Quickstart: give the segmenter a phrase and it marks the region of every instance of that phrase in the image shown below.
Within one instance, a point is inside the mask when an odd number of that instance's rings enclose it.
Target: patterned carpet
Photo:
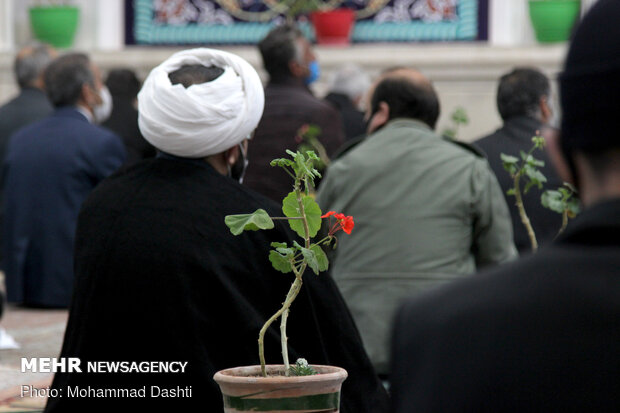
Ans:
[[[21,373],[21,357],[58,357],[61,347],[68,316],[68,310],[46,310],[22,308],[9,305],[6,309],[0,325],[20,345],[20,349],[0,349],[0,412],[38,412],[42,410],[46,401],[45,397],[21,397],[22,386],[30,385],[36,388],[46,388],[52,383],[53,373]]]

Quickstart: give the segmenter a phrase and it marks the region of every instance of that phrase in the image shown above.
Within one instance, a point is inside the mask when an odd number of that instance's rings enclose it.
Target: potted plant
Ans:
[[[29,8],[30,21],[34,37],[39,40],[59,48],[68,48],[72,46],[78,24],[79,16],[79,7],[71,6],[69,1],[65,0],[36,0],[34,6]]]
[[[580,7],[580,0],[529,0],[529,12],[537,40],[542,43],[548,43],[565,41],[570,38],[572,28],[579,15]]]
[[[303,275],[308,267],[317,275],[328,268],[328,259],[321,247],[337,242],[335,235],[340,229],[349,234],[354,226],[353,218],[333,211],[323,214],[309,192],[315,179],[321,177],[314,165],[319,159],[312,150],[305,153],[287,151],[291,158],[276,159],[271,162],[272,166],[282,167],[294,180],[293,191],[284,198],[282,205],[283,217],[270,217],[265,210],[260,209],[250,214],[230,215],[225,217],[225,222],[234,236],[248,230],[262,230],[274,228],[274,220],[286,220],[294,232],[302,238],[302,244],[295,241],[290,245],[274,242],[268,258],[275,269],[285,274],[292,274],[294,278],[282,307],[266,321],[259,333],[258,344],[260,365],[233,368],[219,371],[213,376],[222,391],[225,412],[254,411],[285,411],[310,412],[322,411],[339,412],[340,388],[348,374],[344,369],[332,366],[310,365],[301,358],[293,365],[289,363],[286,328],[289,311],[303,284]],[[268,329],[279,317],[281,344],[283,365],[266,365],[264,353],[264,337]],[[324,218],[330,221],[328,234],[318,242],[313,240],[321,227]]]
[[[348,8],[336,8],[338,2],[331,1],[325,2],[318,0],[289,0],[284,2],[286,9],[285,13],[288,20],[293,20],[300,15],[308,15],[314,28],[316,40],[318,44],[331,45],[346,45],[350,44],[351,35],[355,19],[355,15],[354,11]]]

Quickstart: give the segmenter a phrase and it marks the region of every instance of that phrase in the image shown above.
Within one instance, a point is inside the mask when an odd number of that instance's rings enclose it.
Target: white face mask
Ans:
[[[112,111],[112,97],[107,87],[103,85],[99,92],[102,102],[93,108],[93,115],[95,123],[100,124],[107,120],[110,116]]]

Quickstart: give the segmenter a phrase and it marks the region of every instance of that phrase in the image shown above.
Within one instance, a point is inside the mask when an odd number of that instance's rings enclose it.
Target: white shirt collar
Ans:
[[[83,106],[82,105],[78,105],[74,108],[76,108],[76,110],[86,117],[89,122],[92,123],[93,123],[93,116],[89,110]]]

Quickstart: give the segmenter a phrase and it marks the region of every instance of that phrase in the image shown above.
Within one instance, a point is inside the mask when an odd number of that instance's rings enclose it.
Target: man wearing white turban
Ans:
[[[105,181],[85,203],[79,218],[76,247],[76,288],[61,357],[79,357],[82,367],[93,361],[175,361],[188,364],[177,373],[96,373],[84,370],[80,373],[57,373],[52,386],[66,397],[51,397],[45,412],[98,411],[222,411],[222,397],[212,377],[218,369],[258,363],[256,340],[260,327],[279,305],[291,281],[272,268],[267,258],[271,242],[287,240],[292,236],[284,224],[273,229],[233,236],[224,223],[224,216],[264,208],[271,214],[280,214],[277,207],[269,200],[240,185],[246,143],[261,118],[264,102],[260,80],[254,69],[242,59],[229,53],[203,48],[179,52],[151,71],[139,95],[139,123],[143,136],[160,151],[157,158],[141,162]],[[327,277],[307,277],[305,287],[295,303],[295,321],[289,328],[292,358],[305,357],[317,364],[336,364],[349,370],[342,400],[342,412],[387,412],[387,397],[373,371],[351,317],[332,279]],[[67,390],[76,388],[108,391],[108,397],[98,399],[67,397]],[[267,333],[267,360],[278,360],[279,334],[276,329]],[[122,397],[133,389],[146,389],[144,397]]]

